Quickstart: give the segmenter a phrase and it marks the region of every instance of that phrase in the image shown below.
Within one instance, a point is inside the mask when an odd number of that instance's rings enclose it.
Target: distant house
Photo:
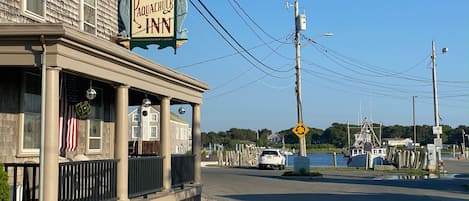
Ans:
[[[277,133],[272,133],[274,134],[271,134],[268,136],[267,137],[268,140],[274,143],[282,143],[282,137],[281,135]]]
[[[139,137],[142,136],[142,154],[160,154],[160,135],[159,131],[160,125],[160,110],[159,106],[151,106],[147,107],[135,106],[129,106],[128,113],[128,128],[129,152],[137,152],[139,143]],[[191,150],[192,142],[192,130],[187,122],[174,113],[170,113],[170,121],[171,153],[174,154],[184,154]]]
[[[409,146],[409,144],[412,145],[413,141],[411,138],[384,138],[382,140],[385,145],[392,146]]]

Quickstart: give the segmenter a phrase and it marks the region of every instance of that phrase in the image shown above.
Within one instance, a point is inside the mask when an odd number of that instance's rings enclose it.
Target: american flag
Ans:
[[[63,87],[63,80],[61,86],[60,106],[59,123],[59,149],[62,154],[66,151],[75,151],[77,147],[78,131],[78,119],[76,115],[74,105],[69,105],[67,100],[66,91],[66,87]]]

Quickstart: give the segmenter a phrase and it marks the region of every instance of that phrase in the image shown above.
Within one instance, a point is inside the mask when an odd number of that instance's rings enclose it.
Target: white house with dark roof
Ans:
[[[272,133],[274,134],[271,134],[268,136],[267,137],[268,140],[274,143],[282,143],[282,137],[281,135],[277,133]]]
[[[147,107],[139,106],[129,106],[128,113],[128,125],[129,129],[128,133],[129,147],[130,152],[134,151],[137,152],[140,135],[142,140],[142,154],[159,154],[160,148],[160,135],[159,131],[160,125],[160,110],[159,106],[151,106]],[[171,154],[184,154],[191,150],[192,142],[192,130],[186,121],[174,113],[170,113],[170,126],[171,148]]]

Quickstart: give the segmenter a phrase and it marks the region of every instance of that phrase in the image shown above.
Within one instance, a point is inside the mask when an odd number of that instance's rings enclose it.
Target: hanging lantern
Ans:
[[[90,87],[86,92],[86,97],[88,100],[92,100],[96,98],[97,94],[96,89],[95,91],[92,87],[92,82],[90,79]]]
[[[185,112],[186,112],[184,107],[179,107],[179,108],[178,110],[179,114],[183,115],[181,114],[185,114]]]

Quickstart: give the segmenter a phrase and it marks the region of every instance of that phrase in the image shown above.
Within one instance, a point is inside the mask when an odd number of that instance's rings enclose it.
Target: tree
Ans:
[[[331,127],[327,128],[324,132],[323,136],[324,140],[323,143],[329,144],[333,144],[336,147],[340,147],[338,148],[345,147],[347,143],[347,125],[343,124],[333,123]]]
[[[226,132],[222,131],[217,133],[214,132],[202,133],[202,140],[203,146],[207,147],[209,143],[216,144],[224,144],[227,149],[233,149],[234,144],[239,143],[255,143],[259,146],[263,146],[267,147],[271,146],[275,147],[275,146],[279,147],[279,144],[272,144],[267,138],[268,135],[273,134],[271,130],[265,128],[257,131],[246,129],[232,128]],[[305,136],[307,144],[306,145],[311,147],[312,144],[332,144],[336,147],[341,148],[347,146],[347,124],[334,123],[324,131],[316,128],[310,128],[310,131]],[[409,138],[413,139],[413,126],[392,125],[382,127],[382,138]],[[462,141],[462,131],[469,133],[468,126],[462,125],[454,129],[447,125],[442,125],[443,129],[442,141],[446,144],[460,144]],[[432,131],[432,126],[426,125],[416,126],[417,142],[423,145],[433,143],[435,136]],[[279,132],[280,135],[284,136],[285,144],[293,146],[297,146],[299,142],[299,138],[292,132],[291,128]],[[357,132],[359,132],[359,125],[350,125],[355,128],[350,130],[352,135]],[[375,133],[379,135],[379,130],[375,128]],[[380,127],[376,123],[373,127]],[[257,139],[257,134],[259,134],[259,139]]]

